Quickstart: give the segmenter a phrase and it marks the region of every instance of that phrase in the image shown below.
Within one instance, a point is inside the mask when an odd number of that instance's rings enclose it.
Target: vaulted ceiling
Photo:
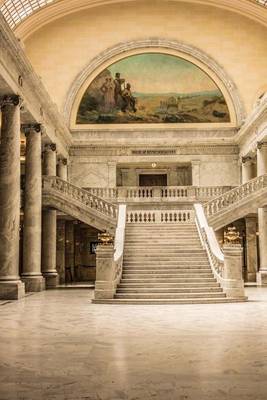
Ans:
[[[0,0],[1,10],[6,20],[12,29],[14,29],[29,17],[38,14],[42,9],[55,7],[54,10],[57,16],[64,15],[64,13],[75,12],[75,6],[78,10],[85,7],[90,7],[110,3],[118,2],[123,0],[73,0]],[[253,16],[253,7],[267,7],[267,0],[223,0],[209,0],[203,1],[200,2],[202,3],[220,7],[227,7],[238,10],[244,14],[247,10],[248,15],[251,12]],[[52,11],[51,19],[55,18]],[[198,2],[198,0],[192,0],[192,2]],[[49,13],[46,14],[49,21]],[[257,10],[254,15],[257,16]],[[243,13],[242,11],[242,7],[244,7]]]

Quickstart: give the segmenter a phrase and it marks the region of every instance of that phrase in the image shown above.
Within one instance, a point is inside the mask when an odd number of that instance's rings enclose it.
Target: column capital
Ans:
[[[42,125],[39,123],[33,123],[31,124],[22,124],[21,127],[22,132],[27,136],[30,132],[40,133],[41,132],[42,134]]]
[[[260,142],[257,142],[257,149],[259,149],[259,150],[264,147],[267,147],[267,142],[262,141],[258,141]]]
[[[244,164],[247,162],[251,162],[252,161],[252,157],[250,156],[244,156],[241,158],[241,162]]]
[[[66,166],[67,164],[68,166],[68,162],[67,158],[59,157],[58,160],[58,164],[61,164]]]
[[[56,144],[54,143],[49,143],[45,145],[44,150],[45,151],[50,152],[48,151],[52,151],[55,152],[57,147],[56,148]]]
[[[23,101],[21,97],[18,95],[4,95],[6,96],[0,97],[0,109],[1,109],[7,105],[20,106],[21,106]]]

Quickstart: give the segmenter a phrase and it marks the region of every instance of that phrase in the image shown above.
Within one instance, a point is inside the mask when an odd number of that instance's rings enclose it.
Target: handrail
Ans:
[[[118,207],[110,202],[101,198],[90,193],[86,190],[76,186],[58,177],[54,176],[42,176],[42,185],[44,190],[53,190],[67,196],[72,198],[73,200],[78,201],[88,208],[92,209],[101,213],[113,219],[117,218],[117,211]]]
[[[126,206],[125,204],[121,204],[120,206],[119,204],[118,214],[117,229],[116,227],[114,246],[115,250],[113,262],[114,277],[115,285],[116,287],[119,282],[121,278],[123,263],[123,257],[125,237],[126,222],[127,214],[126,210]]]
[[[227,192],[209,201],[204,205],[204,209],[205,215],[209,218],[226,209],[230,206],[238,201],[245,199],[252,194],[255,194],[255,192],[267,187],[267,174],[255,178]]]
[[[222,276],[224,264],[224,255],[220,247],[215,234],[213,228],[209,226],[204,212],[202,204],[194,204],[195,213],[196,219],[196,223],[202,244],[205,249],[206,249],[208,256],[212,269],[216,276],[220,281],[224,280]]]

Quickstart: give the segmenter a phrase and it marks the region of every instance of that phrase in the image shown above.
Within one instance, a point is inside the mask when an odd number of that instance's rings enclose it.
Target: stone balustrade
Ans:
[[[260,176],[245,183],[207,202],[204,206],[204,211],[207,218],[214,228],[218,229],[252,212],[255,212],[258,208],[267,204],[267,174]]]
[[[228,191],[233,188],[229,186],[211,186],[207,187],[185,186],[149,186],[147,187],[128,187],[106,188],[84,188],[90,193],[109,200],[112,201],[117,201],[121,203],[152,202],[182,202],[186,201],[193,202],[200,201],[200,202],[209,200]]]
[[[203,206],[199,203],[194,205],[196,219],[195,219],[201,242],[204,249],[206,250],[210,264],[216,279],[220,284],[224,292],[228,298],[237,299],[243,301],[247,300],[244,289],[244,284],[242,276],[242,254],[243,250],[240,244],[233,244],[225,243],[221,249],[216,237],[215,233],[212,227],[209,225],[204,212]]]
[[[194,210],[132,210],[127,212],[127,223],[133,224],[142,223],[161,223],[190,224],[194,223],[194,217],[195,215]]]
[[[72,184],[55,176],[43,176],[42,180],[43,198],[43,206],[49,206],[64,212],[80,220],[101,230],[105,229],[109,230],[117,225],[117,217],[118,207],[112,203]]]

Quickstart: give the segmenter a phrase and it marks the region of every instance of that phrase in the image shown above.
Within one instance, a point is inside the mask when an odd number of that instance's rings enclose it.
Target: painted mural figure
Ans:
[[[122,95],[122,90],[123,92],[122,85],[126,84],[125,83],[125,79],[121,78],[120,77],[120,73],[117,72],[115,75],[114,83],[115,87],[114,92],[114,98],[116,106],[116,107],[120,108],[120,103]]]
[[[127,83],[126,87],[122,92],[121,97],[122,95],[123,104],[121,110],[122,112],[126,112],[127,110],[132,111],[133,111],[135,114],[137,110],[136,107],[136,100],[132,94],[131,90],[131,86],[130,83]]]
[[[114,94],[115,86],[113,81],[112,78],[106,78],[106,79],[101,88],[100,89],[103,94],[104,98],[104,101],[103,112],[107,113],[112,112],[115,107],[115,103]]]

